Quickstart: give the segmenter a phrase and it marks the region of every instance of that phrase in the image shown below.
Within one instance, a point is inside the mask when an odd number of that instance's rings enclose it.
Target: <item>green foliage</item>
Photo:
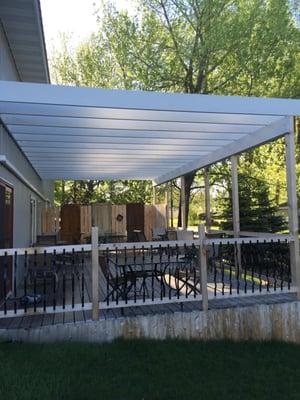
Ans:
[[[264,232],[279,232],[285,229],[286,225],[282,217],[278,213],[277,207],[270,201],[269,194],[269,188],[265,181],[255,178],[251,178],[247,175],[239,173],[239,194],[240,216],[241,231]],[[232,193],[231,186],[228,184],[228,195],[226,195],[219,200],[219,209],[221,213],[217,216],[221,223],[221,229],[232,229],[232,216],[231,199]]]
[[[63,50],[52,55],[52,76],[57,83],[114,88],[228,95],[239,95],[272,97],[299,97],[300,93],[300,32],[291,11],[299,10],[299,1],[291,2],[287,0],[146,0],[138,1],[139,5],[136,16],[130,16],[125,12],[119,12],[108,0],[104,2],[103,12],[98,14],[99,30],[74,50],[69,49],[67,37],[63,37]],[[260,199],[273,215],[274,208],[286,202],[286,197],[283,143],[278,143],[261,147],[241,156],[239,168],[243,180],[251,186],[254,179],[259,182],[264,200]],[[68,183],[64,201],[79,201],[85,203],[92,201],[110,201],[114,202],[137,201],[149,202],[152,195],[151,185],[147,183],[113,182],[89,181],[90,183]],[[225,191],[229,192],[229,171],[226,162],[212,166],[212,181],[214,185],[212,206],[216,209],[220,200],[224,207],[223,212],[229,215],[230,203],[222,203]],[[199,214],[203,213],[203,191],[199,186],[202,173],[191,173],[187,192],[191,199],[191,221],[197,221]],[[259,194],[253,187],[249,193],[258,199]],[[255,208],[251,202],[250,207],[254,213]],[[57,198],[61,198],[58,188]],[[113,187],[115,192],[109,190]]]

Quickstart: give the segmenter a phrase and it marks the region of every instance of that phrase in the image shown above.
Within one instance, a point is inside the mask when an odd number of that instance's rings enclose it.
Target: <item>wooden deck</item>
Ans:
[[[85,321],[91,321],[91,310],[83,310],[81,311],[71,311],[60,313],[28,315],[13,317],[0,318],[0,329],[34,329],[42,326],[80,322]],[[201,302],[193,301],[195,302],[189,302],[173,304],[150,305],[135,307],[130,307],[122,309],[116,309],[100,310],[100,319],[119,318],[123,318],[128,316],[149,315],[159,313],[189,312],[202,309]],[[281,293],[279,294],[273,294],[243,297],[239,297],[219,299],[214,299],[209,301],[209,309],[224,309],[236,307],[242,307],[253,306],[259,304],[275,304],[296,301],[296,294],[292,293]]]

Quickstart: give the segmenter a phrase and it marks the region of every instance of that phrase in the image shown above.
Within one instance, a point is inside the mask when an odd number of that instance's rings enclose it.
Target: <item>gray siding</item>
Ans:
[[[0,22],[0,80],[10,80],[17,81],[19,80],[19,76],[12,54],[8,45],[4,31],[1,24],[1,19]]]
[[[14,247],[23,247],[31,245],[31,212],[30,203],[32,199],[35,199],[37,207],[37,232],[39,235],[41,228],[41,211],[45,206],[45,201],[36,192],[31,189],[11,171],[7,169],[4,165],[0,164],[0,179],[12,186],[14,190],[14,202],[13,243]],[[17,171],[19,171],[30,184],[46,198],[52,202],[54,186],[53,181],[48,181],[42,180],[31,165],[28,160],[7,131],[0,123],[0,155],[4,155]],[[19,80],[19,76],[0,21],[0,80]]]
[[[4,154],[7,158],[9,162],[13,164],[15,168],[19,170],[31,184],[35,186],[39,190],[43,191],[43,186],[41,178],[39,176],[33,168],[30,163],[26,157],[9,134],[4,127],[0,125],[0,154]]]

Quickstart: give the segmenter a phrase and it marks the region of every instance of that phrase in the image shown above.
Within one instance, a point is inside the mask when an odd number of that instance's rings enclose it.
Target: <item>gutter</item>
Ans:
[[[43,201],[48,202],[49,202],[49,198],[48,200],[36,187],[32,185],[18,169],[7,159],[5,155],[0,155],[0,164],[1,164],[11,172],[21,181],[32,191],[40,197]]]

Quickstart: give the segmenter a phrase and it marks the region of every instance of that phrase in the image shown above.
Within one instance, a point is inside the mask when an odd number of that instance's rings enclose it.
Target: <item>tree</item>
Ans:
[[[299,33],[291,13],[289,0],[192,0],[141,0],[136,17],[131,17],[125,12],[118,12],[107,0],[103,15],[99,20],[99,32],[91,37],[89,41],[78,47],[75,53],[70,53],[66,44],[63,52],[54,56],[52,66],[57,81],[62,83],[93,86],[192,93],[270,96],[294,96],[299,94],[299,87],[295,83],[299,73]],[[196,171],[186,175],[186,205],[188,206]],[[186,213],[188,217],[188,207]]]
[[[239,173],[239,195],[240,217],[240,225],[242,231],[262,232],[279,232],[285,229],[286,225],[282,217],[278,213],[278,208],[270,201],[268,187],[264,180],[262,180],[255,178],[249,179],[249,175]],[[228,190],[228,194],[222,198],[219,205],[221,213],[218,217],[221,221],[221,228],[227,230],[232,230],[232,213],[231,200],[232,192],[230,184]]]

